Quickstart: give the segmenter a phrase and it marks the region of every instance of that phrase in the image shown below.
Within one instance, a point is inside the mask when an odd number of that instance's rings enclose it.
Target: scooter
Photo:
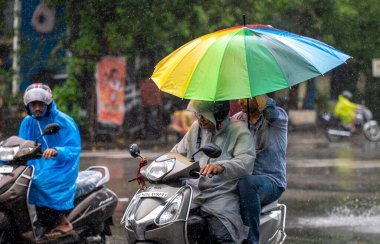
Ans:
[[[140,162],[136,178],[129,181],[137,180],[140,186],[144,186],[138,190],[130,202],[125,212],[121,221],[121,225],[124,226],[128,243],[170,243],[174,244],[185,243],[209,243],[206,221],[200,216],[191,214],[190,211],[192,200],[193,189],[188,185],[183,185],[183,179],[198,178],[200,169],[199,162],[194,160],[194,155],[200,152],[204,153],[211,158],[216,158],[220,156],[221,150],[216,144],[208,144],[202,147],[189,158],[176,153],[166,153],[156,159],[148,165],[146,159],[140,155],[140,150],[136,144],[132,144],[129,148],[130,154],[135,158],[140,157]],[[279,204],[277,201],[263,207],[260,220],[260,243],[281,243],[286,239],[285,229],[286,207],[284,204]],[[145,181],[149,182],[150,186],[145,186]]]
[[[77,180],[77,188],[74,206],[67,217],[73,226],[73,231],[66,235],[55,239],[49,240],[45,239],[37,240],[35,235],[33,221],[31,220],[32,208],[27,204],[27,200],[34,173],[34,167],[28,166],[26,164],[28,160],[42,157],[41,145],[37,141],[25,140],[16,136],[11,136],[0,143],[0,160],[8,164],[0,165],[0,243],[105,243],[106,235],[111,235],[110,226],[112,223],[112,215],[117,205],[118,199],[115,193],[105,187],[110,178],[108,168],[101,166],[93,166],[79,173]],[[59,125],[54,123],[46,126],[42,135],[55,134],[59,129]]]
[[[365,138],[371,141],[378,141],[380,138],[380,129],[377,121],[373,120],[373,116],[371,111],[367,108],[363,106],[357,111],[356,126],[358,128],[359,132],[364,134]],[[324,127],[326,138],[331,142],[336,142],[344,138],[350,137],[354,134],[350,131],[350,127],[342,123],[339,119],[335,117],[330,113],[323,113],[321,117]]]

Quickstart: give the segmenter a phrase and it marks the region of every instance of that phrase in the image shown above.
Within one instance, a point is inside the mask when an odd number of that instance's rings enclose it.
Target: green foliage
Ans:
[[[61,0],[51,0],[52,4],[65,4],[67,14],[66,18],[70,31],[70,37],[62,43],[72,54],[68,59],[68,82],[54,89],[54,93],[59,108],[73,116],[82,127],[87,128],[88,119],[82,111],[88,111],[90,107],[88,100],[90,96],[90,92],[94,91],[94,75],[95,65],[103,55],[122,55],[127,57],[128,82],[138,82],[142,76],[149,76],[153,71],[155,64],[161,59],[180,46],[197,37],[220,29],[243,24],[243,15],[245,15],[247,24],[259,23],[272,25],[274,27],[321,40],[354,57],[352,68],[352,72],[356,75],[360,72],[364,73],[368,84],[366,99],[371,102],[371,106],[379,108],[379,99],[375,100],[380,88],[370,85],[378,82],[371,77],[371,59],[380,57],[379,39],[380,22],[378,16],[380,12],[380,5],[378,0],[368,0],[364,1],[350,0],[250,0],[243,1],[227,0],[196,0],[192,1],[180,0],[163,1],[145,0],[120,0],[116,1],[100,0],[65,1]],[[0,7],[4,7],[7,1],[0,0]],[[321,97],[321,103],[324,103],[325,97]]]
[[[68,79],[66,82],[59,86],[55,86],[53,90],[53,95],[59,109],[74,118],[79,127],[84,128],[86,127],[87,123],[81,107],[77,102],[80,97],[79,92],[78,94],[79,86],[78,81],[74,79]]]
[[[316,95],[314,100],[315,108],[316,109],[318,114],[326,112],[331,112],[332,110],[330,106],[329,105],[330,98],[328,94],[326,93],[322,93],[317,91]]]
[[[11,92],[12,76],[13,72],[11,70],[7,70],[3,68],[0,68],[0,95],[3,99],[4,104],[2,105],[7,107],[10,106],[15,106],[13,105],[20,106],[21,103],[22,105],[22,100],[20,96],[14,97]]]
[[[56,85],[53,89],[53,96],[58,108],[62,111],[73,117],[76,122],[82,131],[86,132],[89,127],[89,123],[87,114],[88,112],[83,109],[83,103],[80,102],[83,100],[83,92],[79,82],[77,78],[82,71],[83,60],[75,58],[70,58],[67,65],[69,73],[68,79],[64,83],[60,85]]]

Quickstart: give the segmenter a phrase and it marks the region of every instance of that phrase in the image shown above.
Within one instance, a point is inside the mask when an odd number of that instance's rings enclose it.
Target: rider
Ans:
[[[352,98],[352,94],[349,90],[344,90],[341,95],[339,95],[337,104],[335,106],[334,112],[334,116],[338,117],[343,123],[347,125],[351,125],[351,132],[354,133],[356,132],[356,122],[357,110],[360,109],[361,105],[351,102]]]
[[[255,158],[253,173],[240,179],[238,185],[240,197],[240,205],[244,223],[250,227],[247,243],[259,243],[259,231],[261,207],[271,203],[280,198],[286,187],[286,157],[287,139],[288,117],[285,111],[281,108],[276,106],[275,101],[266,95],[262,95],[254,98],[244,99],[239,100],[242,110],[233,117],[243,121],[247,124],[256,143],[256,160]]]
[[[37,239],[44,238],[55,238],[68,233],[74,228],[67,218],[66,215],[73,205],[76,188],[76,179],[78,175],[79,167],[79,160],[81,149],[81,140],[78,128],[74,120],[66,114],[58,110],[54,101],[51,90],[48,86],[41,83],[34,83],[27,87],[23,99],[28,115],[23,119],[19,132],[19,136],[27,140],[37,140],[41,144],[43,153],[42,158],[28,161],[28,165],[33,165],[35,169],[32,183],[29,194],[29,203],[35,205],[37,217],[36,229],[35,231]],[[59,123],[60,129],[56,134],[40,137],[45,126],[51,123]]]
[[[248,233],[248,228],[244,228],[239,209],[239,199],[237,193],[237,184],[238,178],[250,174],[252,170],[255,157],[254,142],[247,128],[240,122],[234,119],[229,119],[229,101],[210,102],[193,100],[188,104],[188,109],[194,112],[197,118],[183,138],[172,150],[185,156],[189,157],[197,151],[201,146],[210,143],[214,143],[221,147],[222,153],[220,157],[215,159],[210,159],[206,155],[199,153],[195,155],[195,159],[199,161],[201,169],[201,178],[188,180],[188,184],[192,186],[194,190],[194,197],[192,209],[200,210],[201,215],[206,219],[209,227],[211,238],[219,243],[231,243],[229,242],[241,243]]]

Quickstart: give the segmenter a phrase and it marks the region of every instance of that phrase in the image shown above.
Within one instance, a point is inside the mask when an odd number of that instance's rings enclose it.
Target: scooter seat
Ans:
[[[78,177],[76,181],[77,187],[75,198],[78,198],[82,196],[86,195],[96,189],[98,183],[102,178],[103,177],[101,172],[93,170],[87,170],[79,172]]]

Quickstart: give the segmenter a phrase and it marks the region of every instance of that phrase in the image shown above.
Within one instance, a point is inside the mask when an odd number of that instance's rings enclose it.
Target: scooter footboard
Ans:
[[[286,237],[285,229],[286,213],[286,206],[283,204],[277,204],[277,206],[273,208],[269,209],[261,214],[260,221],[260,244],[278,244],[283,243]]]

